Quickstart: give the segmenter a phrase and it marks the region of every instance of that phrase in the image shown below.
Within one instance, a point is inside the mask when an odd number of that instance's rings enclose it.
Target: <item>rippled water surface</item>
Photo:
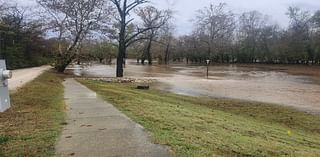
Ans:
[[[209,79],[206,78],[206,66],[188,66],[182,65],[160,66],[147,66],[137,65],[132,62],[125,67],[125,77],[149,78],[156,79],[160,82],[151,86],[151,87],[176,93],[195,96],[202,96],[230,98],[266,102],[292,106],[305,111],[320,113],[320,87],[319,83],[309,76],[305,75],[295,75],[289,74],[280,69],[272,69],[261,67],[250,67],[230,65],[221,66],[210,66],[209,75]],[[82,71],[83,75],[91,77],[115,77],[115,65],[93,65]]]

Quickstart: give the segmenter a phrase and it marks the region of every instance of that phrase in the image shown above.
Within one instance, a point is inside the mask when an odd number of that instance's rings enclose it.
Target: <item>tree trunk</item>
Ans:
[[[64,72],[66,68],[69,64],[65,63],[66,64],[60,64],[55,66],[55,70],[56,69],[58,73],[64,73]]]
[[[60,54],[61,55],[57,56],[55,67],[55,70],[56,68],[57,72],[62,73],[64,72],[67,66],[71,63],[74,58],[75,57],[73,57],[66,55],[64,56]]]
[[[111,54],[108,59],[107,64],[110,65],[112,64],[112,59]]]
[[[141,64],[144,65],[145,63],[145,58],[142,58],[141,60]]]
[[[119,50],[117,58],[117,64],[116,77],[122,77],[124,76],[123,73],[124,57],[124,56],[126,49],[125,44],[121,44],[120,42],[119,49]]]
[[[153,37],[153,33],[150,37],[146,51],[146,56],[148,60],[148,64],[151,65],[152,65],[152,60],[151,49]]]
[[[169,63],[169,50],[170,44],[168,43],[166,48],[165,55],[165,64],[168,65]]]
[[[126,16],[125,12],[121,14],[121,20],[120,24],[121,26],[119,36],[119,45],[118,49],[117,64],[116,73],[116,77],[122,77],[124,76],[123,73],[124,58],[126,53]],[[124,10],[126,10],[125,8]]]

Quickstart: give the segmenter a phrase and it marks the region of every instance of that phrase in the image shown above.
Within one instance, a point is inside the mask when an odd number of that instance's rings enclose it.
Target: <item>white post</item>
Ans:
[[[0,60],[0,112],[3,112],[10,108],[10,99],[8,85],[8,78],[9,80],[12,76],[12,72],[6,69],[6,65],[5,60]]]

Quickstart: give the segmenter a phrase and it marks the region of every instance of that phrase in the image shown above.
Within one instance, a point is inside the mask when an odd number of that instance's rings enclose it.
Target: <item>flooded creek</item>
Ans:
[[[152,88],[168,91],[180,94],[195,96],[202,96],[238,99],[263,102],[279,104],[294,107],[301,110],[316,113],[320,113],[320,85],[318,81],[309,75],[296,75],[290,74],[281,69],[267,68],[261,67],[228,65],[210,66],[209,75],[208,80],[206,77],[206,66],[189,66],[181,65],[159,66],[158,65],[150,66],[136,65],[133,61],[125,67],[125,77],[157,79],[158,83],[152,84],[151,87]],[[90,77],[115,77],[115,65],[93,65],[82,71],[82,75]]]

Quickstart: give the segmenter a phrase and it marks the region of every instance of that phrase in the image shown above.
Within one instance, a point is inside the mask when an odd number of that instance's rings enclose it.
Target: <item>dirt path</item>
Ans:
[[[57,144],[57,155],[64,157],[72,156],[83,157],[165,157],[170,156],[168,151],[163,146],[154,144],[149,141],[148,136],[144,131],[142,127],[128,118],[127,116],[123,114],[110,104],[97,97],[95,92],[90,90],[73,79],[67,79],[64,84],[65,86],[65,95],[67,106],[67,123]]]
[[[22,69],[14,70],[12,71],[13,75],[11,79],[9,79],[9,90],[13,91],[20,87],[21,87],[28,82],[34,79],[45,71],[50,69],[52,67],[48,66],[40,66],[42,67],[38,67]]]

